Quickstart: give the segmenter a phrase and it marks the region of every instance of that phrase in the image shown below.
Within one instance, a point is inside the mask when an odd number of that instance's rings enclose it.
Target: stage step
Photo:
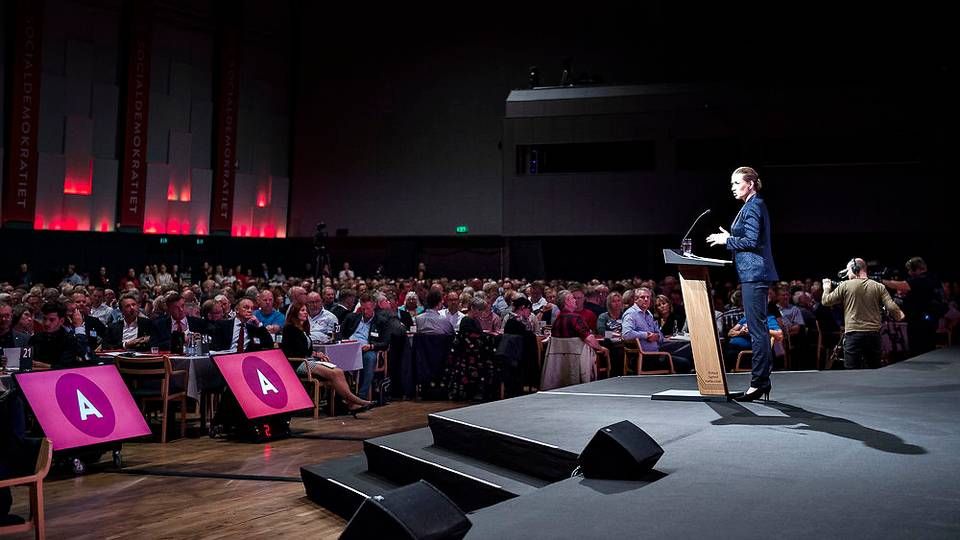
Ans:
[[[438,413],[428,415],[428,424],[436,446],[487,463],[501,466],[519,473],[552,482],[568,478],[577,466],[578,454],[551,444],[543,442],[451,418]]]
[[[368,471],[366,457],[363,453],[332,460],[323,463],[301,467],[301,475],[308,498],[345,519],[349,520],[367,497],[379,495],[401,486]]]
[[[436,446],[430,429],[423,428],[364,441],[364,448],[370,472],[398,484],[409,484],[422,479],[428,481],[446,494],[463,510],[467,512],[482,508],[522,495],[534,492],[550,482],[523,473]]]

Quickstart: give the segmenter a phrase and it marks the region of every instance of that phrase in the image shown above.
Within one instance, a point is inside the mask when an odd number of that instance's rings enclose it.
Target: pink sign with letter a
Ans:
[[[296,411],[313,407],[313,403],[284,354],[279,349],[255,352],[215,356],[214,360],[228,385],[234,394],[245,415],[249,419]]]
[[[151,432],[115,366],[104,365],[91,367],[17,374],[16,379],[46,435],[52,442],[54,450],[59,450],[99,444],[147,435]]]

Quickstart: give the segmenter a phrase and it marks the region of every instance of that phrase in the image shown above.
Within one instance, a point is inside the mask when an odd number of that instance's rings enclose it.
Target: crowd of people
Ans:
[[[35,360],[65,367],[92,358],[97,349],[169,350],[178,333],[193,332],[211,335],[213,350],[237,350],[240,326],[256,328],[244,336],[247,343],[256,336],[262,347],[286,336],[290,324],[308,335],[313,343],[325,343],[336,336],[346,339],[365,333],[364,369],[358,395],[369,392],[376,352],[390,347],[390,337],[407,332],[456,335],[501,334],[509,328],[535,333],[550,325],[556,337],[580,336],[589,346],[599,350],[605,337],[639,338],[643,350],[660,350],[666,336],[686,331],[682,293],[676,277],[579,282],[560,280],[422,278],[412,278],[358,277],[346,262],[339,275],[319,278],[286,276],[280,267],[270,270],[265,262],[256,274],[204,263],[197,275],[179,271],[178,265],[148,265],[138,274],[133,267],[117,280],[101,267],[92,276],[78,273],[76,267],[69,264],[61,282],[53,284],[34,283],[25,263],[14,280],[0,283],[0,341],[4,347],[33,346]],[[769,292],[769,326],[776,356],[792,355],[791,368],[814,368],[814,338],[821,337],[828,347],[844,326],[843,306],[824,304],[822,280],[812,278],[774,283]],[[892,281],[884,283],[914,322],[929,332],[911,331],[912,353],[926,352],[934,346],[935,332],[953,333],[960,315],[956,305],[960,288],[956,283],[937,283],[944,308],[937,313],[920,313],[924,307],[911,306],[910,281]],[[713,294],[719,333],[724,338],[727,361],[749,345],[746,335],[740,287],[732,282],[715,283]],[[308,369],[323,370],[322,365],[312,363]]]

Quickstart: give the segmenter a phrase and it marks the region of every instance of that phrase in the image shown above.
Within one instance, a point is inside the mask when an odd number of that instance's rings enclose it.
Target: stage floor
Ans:
[[[695,388],[693,377],[625,377],[442,413],[434,414],[489,427],[575,451],[582,449],[599,427],[621,420],[633,421],[661,444],[665,451],[655,470],[666,475],[651,482],[621,482],[570,478],[542,488],[536,494],[518,497],[475,512],[469,538],[634,537],[729,538],[771,535],[775,537],[960,538],[960,350],[941,350],[876,371],[775,372],[770,403],[708,403],[651,401],[647,396],[670,388]],[[747,387],[748,374],[730,376],[731,388]]]

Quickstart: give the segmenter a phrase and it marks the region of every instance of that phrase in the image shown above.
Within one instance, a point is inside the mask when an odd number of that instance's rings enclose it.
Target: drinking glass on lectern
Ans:
[[[684,238],[682,241],[682,245],[681,247],[683,256],[690,256],[692,253],[692,238]]]

